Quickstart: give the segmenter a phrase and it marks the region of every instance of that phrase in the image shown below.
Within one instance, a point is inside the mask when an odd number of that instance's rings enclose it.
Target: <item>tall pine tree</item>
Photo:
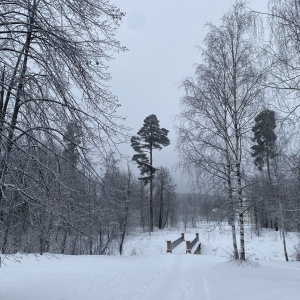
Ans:
[[[153,180],[154,174],[157,169],[153,167],[153,155],[152,153],[155,148],[161,150],[163,146],[167,146],[171,143],[167,136],[169,131],[164,128],[160,128],[159,122],[156,115],[152,114],[145,118],[143,127],[138,131],[137,135],[131,138],[131,145],[137,154],[133,155],[132,160],[136,162],[141,172],[141,178],[138,179],[142,180],[146,184],[150,183],[150,220],[149,229],[151,233],[153,230]]]

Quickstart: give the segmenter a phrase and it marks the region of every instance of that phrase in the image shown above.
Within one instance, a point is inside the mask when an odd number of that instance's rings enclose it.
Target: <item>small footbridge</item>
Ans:
[[[185,240],[185,234],[181,232],[181,237],[172,242],[173,241],[167,241],[167,253],[172,253],[174,252],[178,254],[180,253],[193,254],[201,254],[201,243],[199,240],[199,233],[196,233],[196,237],[192,240]]]

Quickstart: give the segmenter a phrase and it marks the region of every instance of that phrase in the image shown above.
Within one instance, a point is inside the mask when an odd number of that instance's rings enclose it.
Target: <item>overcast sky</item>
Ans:
[[[172,145],[154,152],[154,166],[165,166],[171,169],[178,163],[178,157],[175,150],[176,136],[174,125],[175,116],[180,112],[180,99],[183,93],[179,88],[180,83],[184,78],[193,74],[196,63],[200,63],[200,54],[196,47],[201,44],[207,32],[205,26],[208,21],[218,25],[221,18],[235,1],[224,0],[112,0],[122,11],[126,12],[126,16],[118,32],[117,37],[121,44],[129,49],[127,53],[115,54],[115,60],[109,65],[112,77],[110,84],[112,92],[119,98],[121,106],[119,114],[126,117],[126,126],[131,127],[133,136],[142,127],[144,119],[151,114],[155,114],[160,121],[160,125],[170,131],[169,136]],[[178,192],[188,192],[187,179],[173,171],[173,175],[178,185]],[[266,11],[268,0],[254,0],[249,2],[249,7],[259,11]],[[123,145],[120,150],[131,157],[134,153],[130,145]],[[138,169],[134,166],[134,173],[138,175]]]

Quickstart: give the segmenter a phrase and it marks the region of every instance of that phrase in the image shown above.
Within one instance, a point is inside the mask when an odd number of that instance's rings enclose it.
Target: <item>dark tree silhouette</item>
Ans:
[[[267,167],[268,175],[271,182],[270,165],[270,159],[274,159],[276,155],[275,144],[277,137],[274,131],[276,127],[275,113],[273,110],[265,109],[258,114],[255,118],[255,124],[252,129],[254,136],[253,140],[256,144],[251,147],[252,151],[252,157],[254,157],[254,163],[258,168],[261,171],[266,163]]]
[[[171,143],[167,136],[169,131],[164,128],[160,128],[159,122],[155,114],[147,116],[144,122],[143,126],[136,135],[131,138],[131,145],[137,154],[133,155],[132,160],[136,162],[141,172],[142,177],[138,178],[146,184],[150,183],[150,222],[149,227],[151,233],[153,230],[153,180],[154,174],[157,169],[153,167],[153,154],[152,156],[153,149],[157,149],[161,150],[163,146],[167,146]],[[149,152],[149,156],[147,155]]]

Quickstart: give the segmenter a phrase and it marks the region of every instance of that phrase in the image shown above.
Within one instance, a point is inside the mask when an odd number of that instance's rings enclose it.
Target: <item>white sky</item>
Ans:
[[[195,47],[201,43],[207,32],[204,26],[208,21],[218,25],[220,19],[235,1],[226,0],[112,0],[122,11],[126,12],[126,16],[118,32],[117,39],[130,50],[126,53],[116,54],[115,59],[110,65],[112,79],[110,83],[112,92],[118,97],[121,105],[118,114],[127,117],[126,126],[132,128],[132,136],[143,126],[143,121],[149,114],[156,114],[160,122],[160,126],[169,130],[170,146],[154,152],[154,166],[165,166],[171,169],[179,162],[175,151],[176,137],[174,126],[174,118],[180,111],[179,103],[183,92],[179,88],[180,82],[187,76],[193,75],[195,64],[200,62],[200,53]],[[268,0],[251,0],[248,6],[258,11],[267,11]],[[178,173],[172,173],[178,185],[178,192],[188,191],[187,180]],[[120,146],[120,151],[130,156],[135,154],[130,145]],[[135,174],[139,174],[137,167],[133,167]]]

